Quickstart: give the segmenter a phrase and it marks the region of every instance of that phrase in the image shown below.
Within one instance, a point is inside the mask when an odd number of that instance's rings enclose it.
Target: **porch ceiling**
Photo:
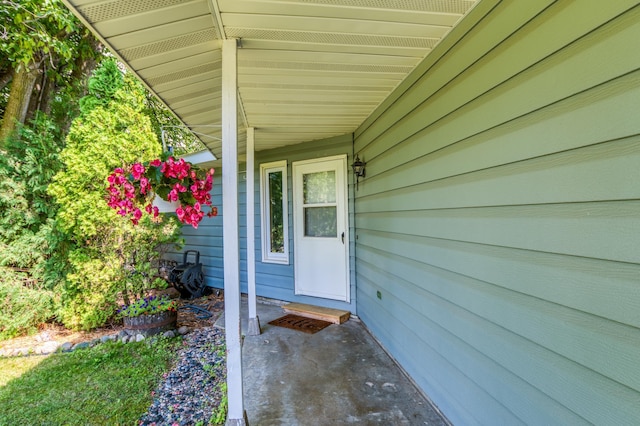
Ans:
[[[110,0],[63,0],[66,4],[205,144],[217,157],[221,156],[221,76],[221,39],[241,38],[241,47],[238,52],[238,77],[241,127],[256,127],[255,148],[261,150],[353,132],[469,10],[478,0]],[[241,154],[245,149],[245,133],[241,132],[239,138]]]

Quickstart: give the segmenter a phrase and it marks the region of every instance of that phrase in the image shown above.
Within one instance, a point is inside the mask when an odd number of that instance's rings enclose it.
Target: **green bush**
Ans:
[[[67,328],[88,330],[101,326],[114,314],[117,306],[116,300],[118,291],[116,284],[116,270],[113,266],[116,259],[113,255],[103,258],[91,256],[85,249],[75,249],[70,252],[68,258],[71,268],[65,279],[56,289],[60,296],[57,305],[56,313],[59,319]]]
[[[20,335],[36,331],[38,325],[50,319],[53,315],[53,292],[38,287],[37,283],[30,283],[30,286],[25,285],[26,274],[15,272],[8,268],[0,268],[0,341]]]
[[[81,114],[72,124],[66,140],[66,144],[59,157],[64,167],[54,177],[47,190],[57,204],[56,224],[69,240],[64,279],[54,288],[60,296],[57,311],[59,318],[66,327],[88,330],[102,325],[115,313],[120,297],[126,304],[145,290],[158,285],[157,269],[152,262],[158,259],[161,246],[178,242],[180,227],[173,221],[155,223],[147,218],[137,226],[119,215],[106,204],[107,177],[118,166],[157,158],[161,153],[161,147],[153,131],[149,117],[145,115],[144,92],[141,85],[129,74],[122,74],[114,60],[105,60],[91,79],[87,96],[81,100]]]
[[[125,304],[143,295],[146,290],[166,286],[166,282],[157,278],[158,266],[155,261],[161,257],[162,250],[169,244],[176,244],[180,247],[180,225],[175,217],[166,218],[162,223],[154,223],[148,218],[143,218],[145,223],[131,230],[132,225],[122,218],[116,219],[125,229],[114,226],[110,233],[106,233],[99,238],[94,238],[85,246],[70,251],[69,256],[70,271],[63,282],[56,289],[60,296],[57,306],[58,319],[68,328],[88,330],[102,325],[114,315],[119,305],[118,300],[122,298]]]
[[[51,119],[41,112],[36,117],[6,142],[6,153],[0,156],[0,266],[9,266],[28,270],[32,277],[39,280],[45,279],[48,289],[52,287],[60,275],[57,270],[47,270],[47,264],[60,250],[60,237],[56,229],[54,219],[56,212],[56,207],[51,196],[47,194],[47,187],[52,178],[61,168],[59,154],[61,148],[60,133]]]
[[[128,304],[134,300],[144,297],[147,290],[154,288],[162,289],[167,287],[167,282],[160,278],[159,261],[167,250],[172,247],[176,250],[180,250],[184,244],[184,240],[180,237],[182,225],[175,216],[166,216],[162,218],[162,222],[156,222],[147,216],[142,218],[139,225],[133,227],[135,231],[127,234],[120,240],[116,251],[119,256],[117,280],[118,287],[121,292],[124,303]],[[122,218],[117,218],[121,221],[126,220]]]

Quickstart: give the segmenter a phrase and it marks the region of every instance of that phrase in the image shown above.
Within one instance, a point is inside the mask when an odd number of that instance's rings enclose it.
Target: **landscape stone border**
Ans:
[[[35,355],[48,355],[55,352],[68,352],[93,347],[99,344],[109,342],[120,342],[124,344],[134,342],[139,342],[146,339],[145,335],[131,330],[123,330],[115,334],[107,335],[88,341],[76,343],[67,342],[61,343],[54,341],[48,341],[34,348],[30,348],[0,349],[0,357],[15,357]],[[173,338],[177,336],[183,336],[193,330],[186,326],[182,326],[177,329],[166,331],[161,335],[167,338]]]

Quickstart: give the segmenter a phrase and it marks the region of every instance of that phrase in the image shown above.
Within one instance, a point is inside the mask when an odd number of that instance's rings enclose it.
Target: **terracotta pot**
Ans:
[[[165,311],[159,313],[147,315],[141,315],[137,317],[124,317],[124,321],[125,329],[133,334],[134,333],[138,333],[147,336],[157,334],[164,331],[176,328],[177,315],[177,311]]]

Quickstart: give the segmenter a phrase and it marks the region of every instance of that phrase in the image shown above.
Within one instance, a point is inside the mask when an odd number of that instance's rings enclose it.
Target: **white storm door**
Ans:
[[[304,295],[344,301],[349,301],[348,259],[348,234],[346,176],[346,155],[310,161],[294,162],[292,166],[293,182],[294,218],[294,252],[295,294]]]

